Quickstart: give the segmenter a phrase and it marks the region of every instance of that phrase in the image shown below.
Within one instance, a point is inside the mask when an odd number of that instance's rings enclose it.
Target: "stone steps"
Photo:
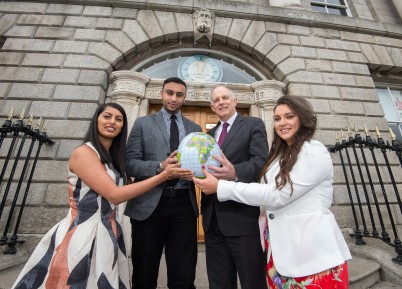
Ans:
[[[382,281],[380,281],[368,289],[402,289],[402,285],[397,285]]]
[[[350,289],[385,289],[389,288],[402,289],[402,286],[400,286],[385,282],[380,282],[380,265],[377,263],[368,259],[354,256],[352,260],[348,262],[349,269]],[[10,288],[25,264],[21,264],[10,268],[0,271],[0,289],[6,289]],[[197,267],[196,286],[197,289],[208,289],[208,281],[206,277],[205,257],[205,253],[201,251],[199,255]],[[162,259],[158,283],[158,289],[167,289],[166,280],[166,268]]]
[[[365,289],[369,288],[378,282],[381,278],[380,273],[381,266],[377,262],[364,258],[357,256],[353,256],[352,260],[348,260],[349,278],[349,289]]]
[[[364,257],[360,255],[353,254],[353,259],[348,261],[349,275],[349,289],[385,289],[389,288],[402,289],[402,285],[397,285],[383,281],[381,278],[382,267],[379,263],[370,258]],[[29,255],[28,252],[33,250],[26,244],[35,244],[40,240],[36,237],[33,239],[29,239],[24,245],[20,245],[16,255],[0,255],[0,289],[9,289],[17,277]],[[199,244],[199,248],[196,279],[195,284],[197,289],[209,289],[206,270],[205,255],[205,248],[203,244]],[[162,257],[157,289],[167,289],[166,270],[166,266],[163,258]],[[400,269],[402,274],[402,266]]]

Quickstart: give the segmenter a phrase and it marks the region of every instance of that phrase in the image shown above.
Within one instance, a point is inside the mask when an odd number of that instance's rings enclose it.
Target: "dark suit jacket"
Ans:
[[[129,177],[134,177],[137,181],[146,179],[155,175],[158,164],[169,156],[170,150],[169,138],[161,110],[157,113],[138,118],[136,120],[129,136],[127,146],[126,172]],[[146,219],[152,214],[160,200],[164,184],[164,183],[154,188],[150,191],[127,202],[124,214],[132,218],[141,221]],[[184,126],[187,134],[194,132],[202,131],[201,127],[183,116]],[[198,210],[196,202],[195,190],[193,182],[189,182],[190,194],[190,198],[196,215],[198,216]]]
[[[238,180],[240,182],[250,183],[259,181],[259,175],[264,165],[268,155],[268,148],[266,128],[262,120],[254,117],[244,117],[240,114],[238,114],[221,147],[222,151],[230,162],[234,165]],[[218,202],[216,194],[207,196],[203,194],[202,206],[203,222],[204,231],[207,232],[209,228],[213,207],[215,206],[216,213],[219,226],[222,233],[227,236],[237,236],[255,234],[259,234],[258,219],[260,212],[259,207],[251,206],[232,201]],[[211,136],[215,137],[215,132],[220,123],[208,132]]]

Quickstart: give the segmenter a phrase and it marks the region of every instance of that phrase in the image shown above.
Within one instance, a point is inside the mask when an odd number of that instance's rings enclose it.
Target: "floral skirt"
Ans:
[[[267,278],[268,284],[270,289],[340,289],[348,289],[348,268],[346,262],[333,268],[312,275],[301,277],[295,277],[297,278],[283,276],[282,277],[276,269],[272,258],[272,254],[270,254],[269,259],[266,270],[267,274]],[[265,248],[269,248],[269,235],[266,227],[264,234]]]

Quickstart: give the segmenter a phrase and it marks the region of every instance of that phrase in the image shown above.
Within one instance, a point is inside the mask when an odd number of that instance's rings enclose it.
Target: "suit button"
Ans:
[[[272,219],[274,219],[274,214],[270,213],[272,214],[269,214],[269,218]]]

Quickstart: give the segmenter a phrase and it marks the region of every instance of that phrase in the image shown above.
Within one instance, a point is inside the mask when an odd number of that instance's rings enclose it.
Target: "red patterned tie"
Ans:
[[[229,125],[229,124],[225,122],[224,124],[223,122],[223,126],[222,131],[219,138],[218,143],[221,148],[221,146],[227,134],[227,128]]]

